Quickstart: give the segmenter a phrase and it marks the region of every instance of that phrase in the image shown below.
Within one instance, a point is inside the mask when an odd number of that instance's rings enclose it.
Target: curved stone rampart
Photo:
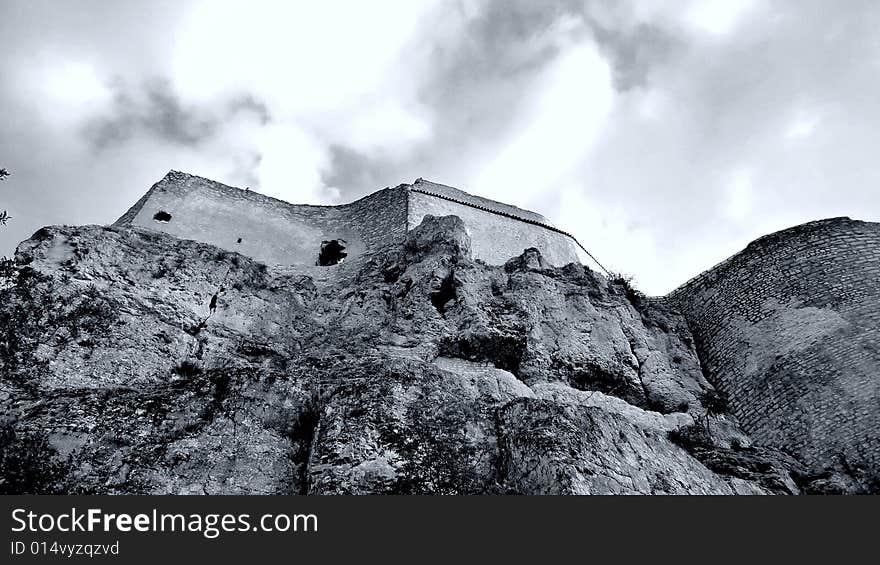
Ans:
[[[805,224],[760,238],[738,254],[682,286],[668,297],[686,316],[697,343],[704,370],[727,397],[734,413],[756,441],[784,449],[817,466],[840,465],[880,477],[880,254],[880,224],[837,218]]]

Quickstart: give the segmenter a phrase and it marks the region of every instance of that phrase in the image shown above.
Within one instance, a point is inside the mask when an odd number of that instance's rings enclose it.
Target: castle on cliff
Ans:
[[[880,224],[839,217],[804,224],[760,238],[741,252],[659,299],[675,306],[686,318],[705,376],[725,395],[734,414],[754,440],[797,456],[807,462],[837,460],[842,465],[880,478],[880,272]],[[540,250],[547,263],[559,267],[577,261],[595,270],[602,269],[577,240],[538,214],[424,180],[381,190],[354,202],[338,206],[295,205],[191,175],[173,171],[155,185],[114,225],[161,231],[177,237],[211,244],[275,265],[333,265],[345,258],[364,256],[391,243],[403,242],[408,231],[418,226],[426,215],[461,217],[471,238],[474,258],[497,266],[533,247]]]

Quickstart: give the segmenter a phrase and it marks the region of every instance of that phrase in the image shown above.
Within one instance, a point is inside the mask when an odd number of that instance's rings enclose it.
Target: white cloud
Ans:
[[[736,221],[743,221],[749,217],[753,209],[753,204],[754,192],[751,174],[747,171],[743,170],[739,170],[732,175],[726,187],[724,207],[723,212],[729,218]]]
[[[715,35],[725,35],[732,31],[742,16],[754,6],[754,0],[697,0],[691,7],[686,16],[687,21],[693,26],[705,32]]]
[[[423,113],[410,108],[401,100],[380,100],[373,104],[367,103],[359,106],[357,111],[352,111],[350,119],[341,120],[329,119],[322,123],[320,129],[328,138],[365,153],[394,152],[397,157],[402,157],[413,144],[428,139],[432,130],[431,123]]]
[[[610,111],[613,100],[613,90],[611,74],[608,64],[598,53],[592,43],[574,48],[561,57],[545,75],[540,83],[541,90],[531,116],[527,117],[512,140],[506,144],[470,185],[472,190],[496,199],[522,202],[524,198],[535,197],[553,188],[560,180],[565,178],[590,149],[600,133]]]
[[[325,148],[303,130],[292,124],[277,124],[262,129],[255,134],[256,147],[262,157],[256,171],[261,192],[265,194],[296,203],[319,204],[335,203],[339,196],[338,191],[325,187],[321,180],[321,170],[326,166],[328,157]]]
[[[820,122],[819,115],[800,112],[790,123],[785,132],[785,137],[789,139],[800,139],[809,137],[813,134]]]
[[[661,294],[680,283],[682,274],[663,262],[667,259],[662,250],[658,249],[656,239],[649,229],[634,222],[633,211],[587,197],[585,189],[576,185],[570,185],[559,192],[559,206],[555,222],[574,235],[604,267],[614,272],[632,276],[637,287],[650,294]]]
[[[635,109],[638,116],[643,119],[653,121],[662,119],[668,116],[670,112],[668,95],[664,92],[654,89],[640,92],[635,104]]]
[[[16,94],[21,104],[32,108],[33,115],[56,128],[65,129],[78,124],[87,116],[95,114],[106,109],[113,97],[105,79],[91,63],[61,56],[53,60],[45,57],[35,58],[29,66],[23,69],[16,69],[6,77],[16,86]]]
[[[106,102],[110,96],[110,91],[101,79],[93,66],[89,64],[80,62],[69,62],[53,68],[45,69],[43,85],[50,97],[58,101],[74,105],[79,105],[97,102]]]
[[[244,90],[258,94],[268,101],[275,111],[287,115],[299,115],[322,110],[337,110],[380,88],[386,76],[428,5],[404,0],[379,0],[371,2],[347,2],[339,0],[327,0],[307,4],[258,0],[245,3],[229,0],[210,0],[196,6],[178,34],[173,65],[174,82],[183,94],[194,99],[214,96],[219,92]]]
[[[231,0],[199,2],[191,11],[177,35],[172,66],[173,84],[186,100],[206,104],[220,96],[246,92],[268,105],[272,120],[266,131],[254,135],[255,148],[263,157],[256,172],[263,192],[299,202],[325,203],[337,199],[339,193],[321,183],[322,172],[329,166],[328,153],[330,145],[342,145],[368,155],[390,151],[402,156],[414,143],[426,139],[432,130],[429,117],[416,101],[418,75],[406,76],[400,72],[407,59],[407,47],[412,43],[421,18],[437,3],[433,0],[419,3],[406,0],[379,0],[372,2],[329,0],[308,4],[259,0],[243,3]]]

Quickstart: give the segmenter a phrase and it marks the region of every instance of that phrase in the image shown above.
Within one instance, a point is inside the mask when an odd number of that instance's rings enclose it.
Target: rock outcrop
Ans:
[[[268,267],[246,257],[207,245],[131,227],[45,227],[18,248],[15,267],[0,279],[0,489],[4,493],[342,494],[382,493],[669,494],[689,493],[752,494],[865,491],[871,487],[848,475],[808,466],[782,452],[753,444],[704,375],[686,320],[667,302],[642,296],[621,280],[609,280],[575,263],[555,269],[532,248],[498,268],[471,258],[469,236],[457,216],[426,217],[404,243],[331,267]]]

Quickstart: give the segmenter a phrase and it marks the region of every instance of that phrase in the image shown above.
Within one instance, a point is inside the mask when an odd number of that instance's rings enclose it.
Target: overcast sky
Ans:
[[[171,168],[189,172],[298,203],[344,203],[378,189],[422,177],[541,212],[580,241],[610,269],[634,275],[638,286],[651,294],[662,294],[735,252],[760,235],[809,220],[842,215],[880,222],[880,4],[873,0],[426,0],[314,1],[0,0],[0,165],[14,174],[0,185],[0,207],[14,217],[0,232],[0,254],[11,254],[16,244],[45,224],[111,223]]]

